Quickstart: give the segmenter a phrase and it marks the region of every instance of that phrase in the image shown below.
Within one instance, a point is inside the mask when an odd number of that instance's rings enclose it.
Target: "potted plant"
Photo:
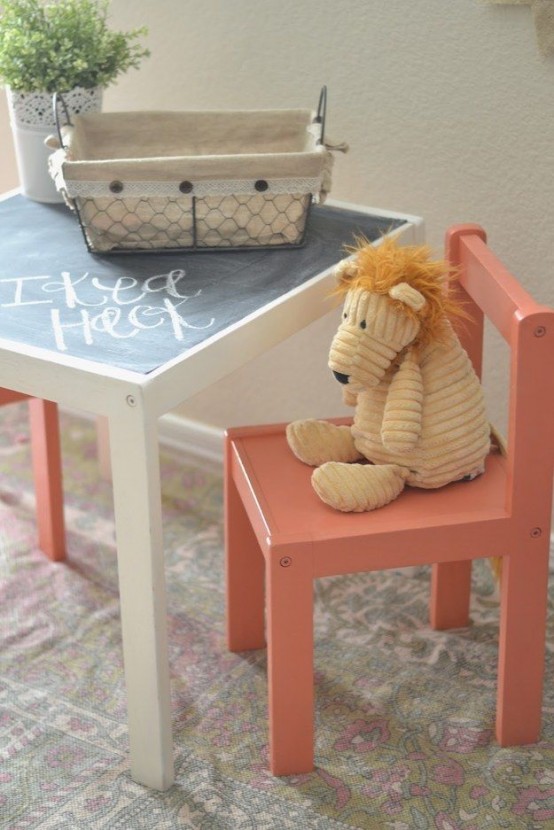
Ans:
[[[125,32],[116,32],[107,28],[108,0],[55,0],[46,3],[41,0],[0,0],[0,80],[6,85],[19,174],[23,193],[38,201],[52,202],[61,200],[47,171],[47,159],[50,151],[43,142],[55,127],[52,102],[54,92],[62,93],[70,114],[101,109],[102,90],[119,75],[131,68],[136,68],[149,53],[138,41],[147,32],[144,27]]]

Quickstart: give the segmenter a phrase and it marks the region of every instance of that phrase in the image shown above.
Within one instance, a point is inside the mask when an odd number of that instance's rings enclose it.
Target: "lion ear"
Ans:
[[[356,260],[351,256],[340,261],[335,268],[335,276],[339,285],[344,285],[350,282],[357,274],[358,268]]]
[[[393,285],[389,291],[390,297],[403,303],[418,312],[426,305],[426,299],[419,291],[405,282],[404,282]]]

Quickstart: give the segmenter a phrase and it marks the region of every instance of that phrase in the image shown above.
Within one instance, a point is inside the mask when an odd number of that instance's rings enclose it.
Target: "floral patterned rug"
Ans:
[[[550,618],[543,738],[535,747],[499,749],[493,735],[498,616],[494,581],[486,561],[475,564],[471,628],[444,633],[430,631],[427,621],[429,576],[427,568],[325,579],[316,584],[316,772],[277,780],[267,772],[265,651],[229,655],[224,642],[224,599],[222,569],[222,485],[219,471],[204,470],[162,451],[171,663],[177,779],[168,793],[152,792],[132,782],[128,771],[125,693],[123,686],[111,488],[98,474],[93,425],[73,417],[62,417],[69,560],[64,564],[50,564],[36,548],[25,404],[0,410],[0,827],[4,830],[94,829],[125,830],[191,828],[198,830],[344,830],[351,828],[398,830],[554,829],[554,624]]]

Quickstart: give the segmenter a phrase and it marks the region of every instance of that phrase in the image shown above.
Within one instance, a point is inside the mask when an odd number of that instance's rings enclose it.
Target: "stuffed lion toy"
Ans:
[[[402,246],[387,237],[376,247],[364,241],[358,244],[350,258],[342,261],[337,268],[338,290],[344,297],[342,320],[330,348],[329,365],[337,381],[342,385],[345,402],[356,407],[352,427],[312,419],[296,421],[286,427],[289,446],[300,461],[315,467],[311,481],[318,496],[331,507],[347,512],[362,512],[382,507],[397,497],[407,485],[423,488],[437,488],[457,480],[473,478],[484,471],[484,461],[490,449],[490,427],[486,415],[482,388],[469,359],[451,325],[449,318],[464,312],[449,298],[447,287],[450,271],[447,262],[432,260],[428,246]]]

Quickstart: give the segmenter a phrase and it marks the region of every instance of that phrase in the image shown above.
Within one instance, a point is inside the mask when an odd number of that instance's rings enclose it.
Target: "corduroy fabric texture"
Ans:
[[[405,282],[397,281],[387,293],[376,293],[357,286],[346,293],[342,321],[330,348],[329,365],[345,389],[345,401],[355,404],[355,415],[349,438],[344,428],[313,420],[294,422],[287,429],[288,444],[300,460],[319,468],[312,476],[313,487],[323,501],[340,510],[359,512],[382,507],[400,494],[405,484],[432,489],[466,477],[474,477],[483,471],[485,458],[490,450],[490,427],[486,414],[482,387],[467,356],[450,324],[446,322],[441,339],[419,346],[417,340],[424,320],[427,305],[424,294]],[[394,268],[394,250],[386,244],[378,268]],[[369,460],[374,466],[347,463],[361,459]],[[345,269],[342,264],[338,270],[340,280],[344,279]],[[421,249],[414,248],[414,257],[421,259]]]

